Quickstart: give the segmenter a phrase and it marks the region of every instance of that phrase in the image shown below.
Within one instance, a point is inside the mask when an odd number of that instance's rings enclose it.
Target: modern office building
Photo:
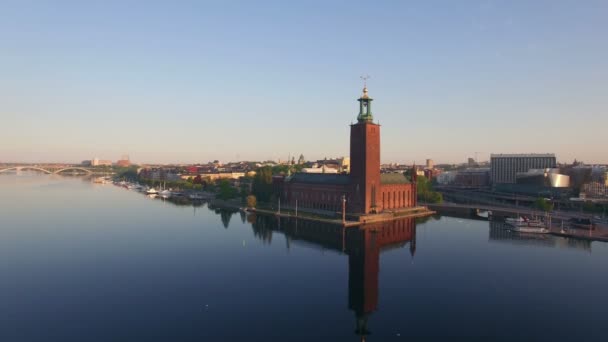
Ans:
[[[491,180],[493,184],[515,184],[517,179],[517,174],[527,172],[531,169],[539,169],[556,168],[556,159],[555,154],[491,154]]]
[[[570,185],[570,177],[566,175],[560,173],[560,169],[556,168],[552,169],[531,169],[526,172],[518,173],[516,177],[516,183],[523,185],[531,185],[548,187],[557,188],[568,188]]]
[[[473,188],[485,187],[489,185],[489,180],[490,168],[469,168],[457,172],[453,183],[454,185],[464,187],[475,187]]]

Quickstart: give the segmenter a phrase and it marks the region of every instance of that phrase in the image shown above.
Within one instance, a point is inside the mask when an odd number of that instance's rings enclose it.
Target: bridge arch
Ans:
[[[18,167],[13,167],[2,169],[1,168],[0,173],[2,173],[14,170],[16,171],[27,170],[32,170],[39,171],[43,172],[47,174],[51,174],[54,173],[50,171],[42,168],[30,166],[16,166]]]
[[[66,167],[68,168],[59,169],[52,173],[57,174],[58,174],[62,172],[71,170],[82,171],[88,174],[91,174],[92,172],[93,171],[84,168],[78,167]]]

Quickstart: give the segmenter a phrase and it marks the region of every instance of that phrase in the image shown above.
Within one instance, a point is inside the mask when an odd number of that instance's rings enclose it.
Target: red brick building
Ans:
[[[275,180],[275,191],[280,192],[280,197],[284,205],[294,207],[297,201],[298,208],[305,210],[310,209],[321,211],[340,212],[344,199],[346,203],[346,209],[349,214],[372,214],[414,207],[417,205],[417,200],[415,172],[411,183],[402,173],[380,174],[380,132],[381,126],[373,121],[371,106],[373,99],[369,97],[367,88],[365,86],[362,96],[358,99],[360,107],[357,123],[351,125],[350,140],[350,174],[321,174],[299,173]]]

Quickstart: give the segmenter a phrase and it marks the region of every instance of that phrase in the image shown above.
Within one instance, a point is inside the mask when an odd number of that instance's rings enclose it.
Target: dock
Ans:
[[[549,230],[552,235],[570,238],[580,239],[584,240],[593,241],[608,242],[608,227],[604,225],[596,225],[594,229],[574,228],[570,228],[563,232],[562,233],[561,227],[551,226]]]

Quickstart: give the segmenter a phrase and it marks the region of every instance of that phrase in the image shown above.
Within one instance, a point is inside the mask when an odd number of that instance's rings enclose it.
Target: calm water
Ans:
[[[597,242],[591,243],[552,237],[530,237],[513,235],[487,222],[444,217],[416,223],[406,220],[381,226],[343,230],[339,227],[250,216],[202,207],[178,206],[110,185],[97,185],[78,178],[25,174],[0,176],[0,341],[359,341],[363,335],[367,341],[405,341],[488,340],[606,341],[604,325],[608,316],[608,272],[608,245]]]

